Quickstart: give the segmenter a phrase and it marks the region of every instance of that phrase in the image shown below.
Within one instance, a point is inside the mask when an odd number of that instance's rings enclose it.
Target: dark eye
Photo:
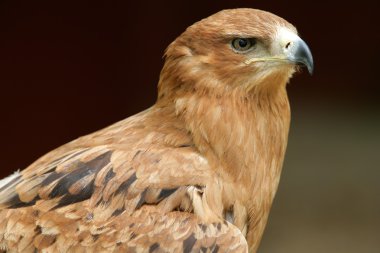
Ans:
[[[234,49],[241,52],[244,52],[248,50],[253,47],[256,43],[256,39],[250,38],[236,38],[234,39],[233,39],[231,44]]]

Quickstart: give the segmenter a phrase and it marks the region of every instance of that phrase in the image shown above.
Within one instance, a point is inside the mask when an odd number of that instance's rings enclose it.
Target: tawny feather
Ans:
[[[166,61],[159,80],[159,96],[156,104],[148,109],[102,130],[75,140],[45,155],[24,170],[0,181],[0,248],[12,252],[33,252],[37,250],[44,252],[244,252],[257,250],[278,184],[285,151],[290,120],[290,111],[285,87],[295,68],[294,64],[283,60],[277,62],[267,60],[279,54],[277,37],[280,28],[296,34],[295,28],[284,20],[270,13],[251,9],[237,9],[220,12],[191,26],[169,46],[166,52]],[[230,40],[236,37],[255,38],[260,42],[249,52],[238,52],[231,47]]]

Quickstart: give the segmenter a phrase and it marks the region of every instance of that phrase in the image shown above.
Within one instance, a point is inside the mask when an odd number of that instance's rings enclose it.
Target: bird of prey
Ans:
[[[279,181],[287,143],[290,115],[286,86],[291,76],[303,65],[312,73],[313,61],[308,45],[298,36],[295,27],[280,17],[264,11],[246,8],[221,11],[192,25],[169,45],[165,53],[165,62],[159,78],[157,102],[150,108],[99,131],[77,139],[46,154],[25,169],[17,172],[0,181],[0,248],[8,252],[237,252],[256,252],[266,224],[269,212]]]

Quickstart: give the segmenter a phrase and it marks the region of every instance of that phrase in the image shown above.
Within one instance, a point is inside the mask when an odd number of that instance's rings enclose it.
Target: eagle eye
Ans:
[[[236,38],[232,40],[231,44],[234,50],[241,52],[245,52],[252,48],[256,43],[256,39],[252,38]]]

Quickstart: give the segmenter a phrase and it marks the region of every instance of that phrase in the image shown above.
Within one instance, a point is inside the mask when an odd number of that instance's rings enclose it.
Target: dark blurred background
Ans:
[[[288,150],[281,182],[263,241],[259,252],[312,253],[329,253],[380,252],[380,83],[378,79],[380,54],[379,7],[377,2],[359,1],[236,1],[121,1],[4,1],[0,2],[0,90],[1,177],[23,168],[48,151],[79,136],[89,133],[143,110],[155,102],[158,75],[163,63],[162,57],[165,47],[188,26],[197,21],[224,8],[247,7],[263,9],[283,17],[295,25],[312,50],[315,61],[315,74],[311,77],[305,72],[296,76],[288,87],[293,113]]]

